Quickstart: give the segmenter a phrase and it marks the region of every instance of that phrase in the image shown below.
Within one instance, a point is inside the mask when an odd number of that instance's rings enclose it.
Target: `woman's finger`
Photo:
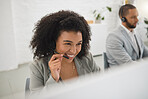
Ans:
[[[59,59],[63,58],[63,56],[62,58],[63,54],[54,54],[51,58],[50,60],[53,61],[57,59]]]

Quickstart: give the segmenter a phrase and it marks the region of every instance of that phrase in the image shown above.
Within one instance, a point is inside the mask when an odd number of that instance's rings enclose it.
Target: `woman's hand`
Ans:
[[[49,69],[50,67],[51,74],[54,80],[58,82],[60,77],[61,63],[63,56],[62,58],[63,54],[54,54],[51,58],[49,62],[48,63]]]

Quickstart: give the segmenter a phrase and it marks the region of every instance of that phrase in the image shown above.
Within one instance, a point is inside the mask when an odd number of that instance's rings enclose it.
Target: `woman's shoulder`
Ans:
[[[48,58],[46,56],[45,58],[35,59],[33,60],[32,64],[39,64],[37,65],[42,64],[48,61]]]
[[[92,54],[89,52],[87,54],[80,59],[80,63],[83,65],[80,65],[84,68],[85,68],[86,71],[91,72],[98,71],[99,69],[93,58]]]
[[[46,65],[48,65],[48,58],[46,56],[45,58],[35,59],[30,63],[30,68],[34,68],[33,69],[35,68],[37,69],[41,69],[45,68]]]
[[[88,53],[80,58],[77,57],[77,61],[78,61],[83,64],[88,65],[92,63],[93,61],[93,57],[91,53],[89,51]]]
[[[93,58],[92,54],[89,52],[84,56],[83,56],[81,60],[86,60],[84,61],[88,60],[92,60]]]

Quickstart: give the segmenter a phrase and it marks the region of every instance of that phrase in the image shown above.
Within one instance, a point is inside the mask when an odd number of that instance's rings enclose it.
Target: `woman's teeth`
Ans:
[[[69,57],[74,57],[74,55],[66,55]]]

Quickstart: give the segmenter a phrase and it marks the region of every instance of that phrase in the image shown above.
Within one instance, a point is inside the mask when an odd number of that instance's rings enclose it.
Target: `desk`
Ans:
[[[109,69],[111,70],[103,73],[105,74],[97,74],[89,76],[86,76],[89,78],[86,78],[75,80],[70,83],[68,83],[68,82],[63,85],[55,86],[51,88],[50,86],[49,90],[45,90],[45,94],[41,97],[35,98],[36,99],[148,99],[148,76],[147,78],[148,72],[148,60],[145,61],[139,62],[138,62],[134,64],[126,64],[125,66],[121,66],[116,68]]]

